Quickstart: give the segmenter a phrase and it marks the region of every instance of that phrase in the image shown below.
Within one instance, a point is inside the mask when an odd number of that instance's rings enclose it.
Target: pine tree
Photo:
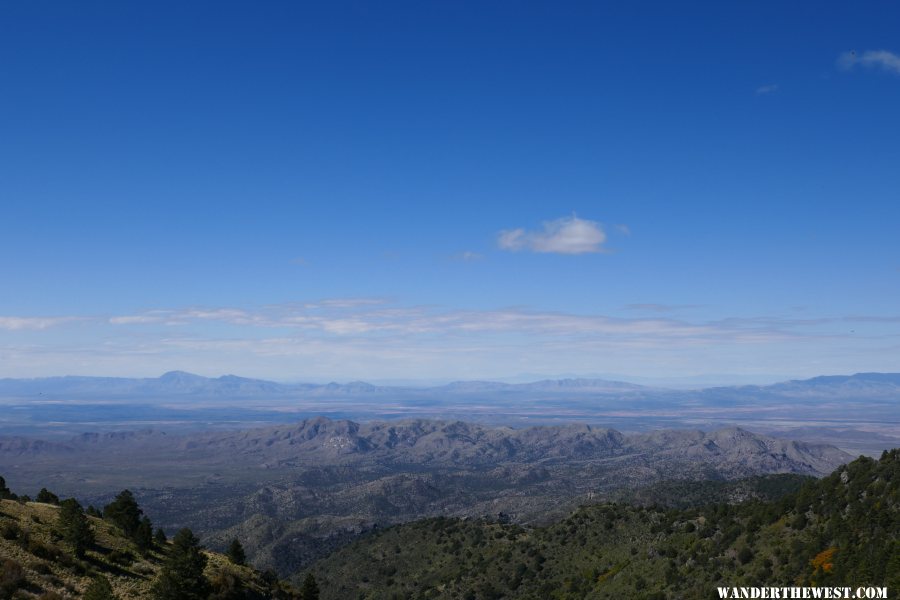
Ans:
[[[117,600],[117,597],[114,593],[109,581],[103,576],[99,574],[91,583],[86,590],[83,596],[83,600]]]
[[[199,600],[207,598],[210,592],[210,585],[203,572],[208,558],[203,554],[199,541],[189,529],[184,528],[174,536],[168,557],[159,576],[153,586],[150,595],[157,600]]]
[[[7,486],[4,478],[0,475],[0,500],[6,499],[16,500],[16,495],[12,493],[10,489]]]
[[[148,517],[144,516],[141,520],[134,534],[133,538],[138,550],[142,554],[146,554],[153,548],[153,530],[152,523]]]
[[[319,600],[319,590],[318,585],[314,576],[312,573],[308,573],[301,588],[300,593],[301,600]]]
[[[60,501],[58,496],[54,494],[45,488],[42,488],[39,492],[36,497],[36,502],[58,505]]]
[[[74,555],[79,558],[83,558],[87,548],[91,546],[95,541],[93,532],[81,506],[76,500],[72,498],[62,501],[58,519],[58,524],[62,532],[63,539],[72,547]]]
[[[116,497],[113,502],[104,507],[103,512],[104,518],[112,522],[121,528],[127,538],[133,538],[137,530],[141,523],[141,516],[143,512],[139,507],[131,492],[126,489],[119,493]]]
[[[154,541],[160,548],[164,547],[168,540],[164,530],[161,528],[156,528],[154,536]]]
[[[246,557],[245,552],[239,540],[237,539],[233,539],[228,548],[226,554],[230,561],[237,565],[244,565],[246,562]]]

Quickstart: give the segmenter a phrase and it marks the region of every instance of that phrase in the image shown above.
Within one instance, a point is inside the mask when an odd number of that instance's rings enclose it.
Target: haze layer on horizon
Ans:
[[[900,369],[900,214],[898,6],[865,2],[848,11],[845,3],[736,5],[710,2],[603,7],[592,4],[489,6],[476,2],[243,6],[217,2],[137,4],[11,3],[0,7],[0,51],[5,90],[0,99],[0,377],[75,375],[155,376],[171,369],[292,381],[460,380],[593,375],[672,381],[724,374],[745,382]]]

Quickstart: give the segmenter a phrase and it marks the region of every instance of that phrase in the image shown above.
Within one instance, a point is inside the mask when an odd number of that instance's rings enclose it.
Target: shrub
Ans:
[[[131,553],[126,551],[114,550],[107,555],[108,560],[119,565],[127,567],[133,563],[135,556]]]
[[[26,550],[30,553],[39,558],[50,561],[55,561],[59,559],[62,553],[57,547],[48,545],[36,540],[29,540]]]
[[[21,564],[13,560],[7,559],[0,566],[0,594],[4,597],[9,597],[26,582],[25,572]]]
[[[22,531],[18,524],[13,522],[7,522],[9,523],[4,523],[2,528],[0,528],[0,536],[7,540],[17,540],[22,535]]]
[[[234,574],[230,573],[220,572],[211,581],[211,593],[208,600],[243,600],[246,596],[246,592],[242,583]]]
[[[93,580],[84,593],[83,600],[116,600],[116,597],[108,580],[101,575]]]

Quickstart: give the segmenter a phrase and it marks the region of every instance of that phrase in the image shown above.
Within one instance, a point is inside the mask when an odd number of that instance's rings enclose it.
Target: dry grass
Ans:
[[[56,594],[65,599],[79,598],[95,576],[101,574],[109,580],[116,594],[121,600],[147,598],[153,581],[159,572],[165,557],[162,551],[154,551],[143,557],[132,542],[122,536],[113,525],[101,519],[88,517],[97,541],[82,559],[77,559],[58,533],[56,525],[59,508],[53,505],[31,502],[23,504],[12,500],[0,500],[0,598],[23,599],[40,597],[44,594]],[[248,587],[262,592],[263,586],[258,573],[251,568],[233,565],[223,555],[208,553],[207,577],[214,579],[230,573]],[[20,566],[25,579],[12,590],[3,590],[4,563],[12,570],[10,576],[18,578],[18,570],[14,565]]]

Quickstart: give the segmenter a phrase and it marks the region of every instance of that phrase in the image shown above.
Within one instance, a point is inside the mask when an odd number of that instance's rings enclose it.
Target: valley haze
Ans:
[[[249,426],[292,422],[315,416],[368,421],[416,418],[458,419],[519,428],[539,424],[591,423],[629,431],[647,431],[663,428],[718,428],[736,425],[760,432],[815,442],[832,443],[854,453],[874,454],[900,444],[900,373],[863,373],[787,381],[769,385],[722,386],[699,389],[672,389],[598,379],[565,379],[518,383],[463,381],[427,387],[373,385],[363,382],[317,384],[307,383],[283,383],[226,375],[214,379],[175,370],[154,378],[56,377],[32,379],[0,379],[0,435],[22,435],[60,438],[81,433],[149,429],[169,432],[245,428]]]

